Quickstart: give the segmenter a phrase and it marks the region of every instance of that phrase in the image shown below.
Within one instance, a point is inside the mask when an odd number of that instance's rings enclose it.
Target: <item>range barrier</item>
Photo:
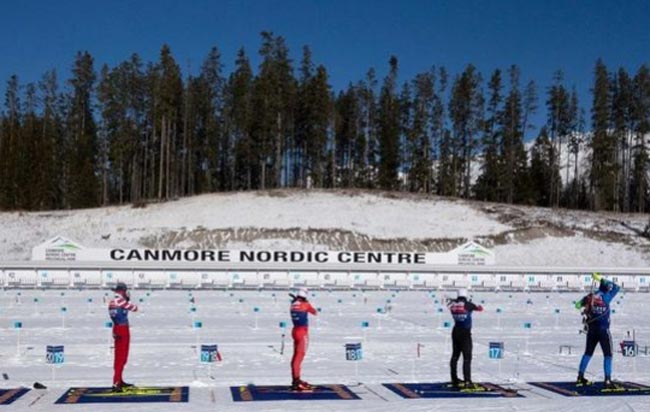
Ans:
[[[28,289],[39,288],[62,288],[97,289],[110,287],[118,282],[124,282],[133,288],[156,289],[281,289],[297,287],[307,287],[319,289],[435,289],[467,288],[475,290],[550,291],[582,291],[590,288],[592,284],[591,273],[598,272],[617,283],[627,291],[650,292],[650,268],[505,267],[501,266],[425,266],[407,265],[386,267],[381,265],[331,266],[312,264],[240,264],[218,265],[175,263],[124,264],[109,262],[78,262],[0,262],[0,286],[6,288]]]

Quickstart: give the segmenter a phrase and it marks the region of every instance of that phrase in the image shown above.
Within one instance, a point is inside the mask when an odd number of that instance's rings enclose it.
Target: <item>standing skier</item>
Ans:
[[[472,311],[482,311],[484,307],[475,304],[467,300],[467,292],[464,288],[457,291],[457,298],[447,302],[449,308],[455,323],[452,332],[452,345],[453,349],[450,362],[451,382],[452,386],[457,388],[462,386],[469,388],[474,386],[471,379],[472,341],[471,331],[472,325]],[[463,357],[463,373],[464,383],[461,384],[457,374],[457,366],[461,353]]]
[[[115,294],[114,298],[110,301],[108,306],[109,314],[113,324],[112,330],[114,341],[114,369],[113,386],[112,388],[114,392],[121,392],[124,387],[129,387],[134,385],[123,382],[122,374],[125,366],[128,360],[130,341],[130,336],[128,316],[129,310],[134,312],[138,310],[137,306],[129,302],[130,298],[130,294],[125,283],[118,282],[114,289],[112,289]]]
[[[301,365],[307,350],[309,341],[308,322],[308,314],[317,315],[317,312],[307,299],[308,292],[307,289],[301,288],[296,296],[290,295],[293,299],[290,308],[291,319],[293,323],[292,336],[294,343],[294,351],[291,362],[292,376],[292,390],[300,391],[304,391],[312,389],[311,385],[300,379],[301,375]]]
[[[598,290],[585,296],[580,300],[576,302],[575,307],[582,310],[584,323],[587,328],[586,347],[580,363],[576,384],[580,386],[590,384],[584,375],[593,354],[596,346],[600,344],[604,357],[604,387],[610,389],[615,387],[611,379],[612,369],[612,341],[610,331],[610,303],[619,291],[620,287],[611,281],[604,279],[599,273],[592,273],[592,280],[599,282],[599,286]]]

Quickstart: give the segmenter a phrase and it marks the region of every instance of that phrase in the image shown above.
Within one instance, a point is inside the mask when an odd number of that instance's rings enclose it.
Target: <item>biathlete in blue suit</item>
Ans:
[[[611,281],[604,279],[599,273],[593,273],[592,278],[600,284],[598,290],[585,296],[580,300],[576,302],[575,307],[582,310],[584,318],[584,322],[587,328],[586,347],[579,366],[579,371],[576,383],[578,386],[591,384],[584,375],[597,345],[600,344],[604,357],[604,384],[605,388],[615,388],[615,384],[611,381],[612,369],[612,340],[609,328],[610,326],[610,303],[619,291],[620,287]]]

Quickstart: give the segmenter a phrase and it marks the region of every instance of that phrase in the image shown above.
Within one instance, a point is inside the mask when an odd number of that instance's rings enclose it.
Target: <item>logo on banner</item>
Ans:
[[[33,259],[36,260],[61,261],[74,261],[79,260],[78,254],[83,248],[82,246],[72,241],[61,236],[58,236],[33,249]]]
[[[494,259],[494,254],[489,250],[474,242],[469,242],[456,249],[459,265],[481,265],[492,264]]]

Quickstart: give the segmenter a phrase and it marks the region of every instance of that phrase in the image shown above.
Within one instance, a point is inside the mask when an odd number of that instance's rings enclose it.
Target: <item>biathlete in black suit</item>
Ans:
[[[471,376],[472,344],[471,327],[472,329],[472,312],[477,311],[483,311],[482,305],[476,305],[467,299],[467,292],[464,288],[457,291],[457,298],[452,300],[448,301],[447,305],[451,313],[455,323],[452,331],[452,345],[453,349],[450,362],[451,382],[452,386],[457,387],[473,387]],[[457,366],[461,353],[463,357],[463,374],[464,382],[460,381],[457,374]]]

